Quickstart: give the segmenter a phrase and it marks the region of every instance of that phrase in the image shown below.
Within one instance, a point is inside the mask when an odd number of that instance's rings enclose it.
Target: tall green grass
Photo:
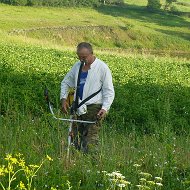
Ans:
[[[125,7],[100,7],[96,9],[79,8],[75,9],[36,7],[16,7],[0,4],[0,108],[0,183],[8,184],[8,177],[2,175],[2,168],[7,162],[3,159],[7,153],[13,154],[22,153],[26,161],[26,165],[38,164],[48,155],[53,158],[52,162],[45,163],[34,178],[31,189],[78,189],[83,190],[104,189],[143,189],[186,190],[190,189],[190,151],[189,147],[190,103],[189,99],[190,93],[190,63],[188,59],[189,45],[189,19],[168,14],[146,12],[144,8],[132,5]],[[50,115],[43,96],[45,86],[49,89],[51,100],[54,104],[56,116],[66,117],[59,112],[60,104],[59,98],[60,82],[77,59],[75,53],[71,50],[78,42],[83,40],[89,41],[94,45],[97,52],[97,56],[108,64],[112,72],[116,95],[114,102],[101,130],[100,138],[102,145],[96,161],[89,155],[83,155],[75,150],[71,150],[71,161],[66,158],[67,148],[68,123],[56,121]],[[26,186],[27,182],[24,173],[19,172],[10,189],[15,189],[21,180]],[[117,176],[120,176],[119,172],[112,173],[118,171],[125,176],[125,181],[130,183],[125,187],[117,186],[125,183]],[[161,56],[147,55],[147,49],[153,50],[157,55],[161,53]],[[162,186],[156,186],[156,177],[162,177]],[[84,30],[89,24],[93,30]],[[177,58],[178,53],[187,53],[180,56],[184,58]],[[176,58],[172,58],[168,54],[174,54]],[[77,31],[72,30],[73,25]],[[142,54],[136,54],[139,50]],[[79,30],[80,26],[85,27]]]
[[[157,189],[186,190],[189,188],[189,115],[190,111],[189,92],[189,61],[185,59],[149,56],[125,56],[105,55],[101,54],[97,56],[107,62],[113,74],[113,79],[116,92],[116,97],[111,110],[104,123],[101,133],[101,150],[96,161],[89,155],[83,155],[73,149],[70,162],[66,159],[68,124],[54,120],[51,116],[46,108],[43,92],[44,88],[48,87],[51,98],[54,104],[56,114],[59,114],[59,99],[60,83],[66,73],[77,59],[74,52],[64,51],[64,52],[53,49],[44,49],[40,47],[32,46],[24,46],[13,44],[3,43],[1,46],[0,58],[1,70],[1,83],[0,100],[1,112],[0,123],[1,127],[0,134],[0,153],[2,158],[8,153],[22,153],[26,160],[27,164],[33,164],[38,163],[47,155],[53,158],[53,162],[45,164],[34,179],[33,187],[37,189],[49,189],[52,187],[59,189],[69,189],[69,185],[76,189],[112,189],[109,179],[109,175],[104,175],[104,171],[111,173],[114,171],[120,171],[130,183],[128,189],[138,189],[137,185],[141,185],[144,189],[148,187],[153,188],[149,183],[154,183],[154,177],[159,177],[163,178],[163,187],[157,187]],[[21,181],[25,182],[23,174],[19,174],[12,187],[13,188]],[[143,183],[142,179],[144,174],[140,172],[150,173],[153,176]],[[1,178],[2,182],[6,183],[6,178]],[[6,162],[1,159],[2,164]]]

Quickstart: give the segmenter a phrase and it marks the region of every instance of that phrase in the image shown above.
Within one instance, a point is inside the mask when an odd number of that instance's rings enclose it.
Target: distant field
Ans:
[[[190,19],[172,15],[160,13],[150,13],[142,8],[126,7],[100,7],[95,9],[83,8],[56,8],[34,7],[15,7],[1,4],[0,9],[0,36],[2,36],[1,41],[14,41],[20,43],[40,44],[46,46],[54,47],[62,49],[63,48],[75,46],[78,42],[86,40],[91,42],[96,48],[102,48],[107,49],[111,48],[124,49],[133,49],[140,50],[144,49],[166,51],[173,51],[177,53],[185,52],[187,56],[190,49],[190,32],[188,28]],[[70,27],[72,26],[77,26],[74,28]],[[21,30],[25,28],[25,32]],[[62,27],[68,27],[65,29]]]

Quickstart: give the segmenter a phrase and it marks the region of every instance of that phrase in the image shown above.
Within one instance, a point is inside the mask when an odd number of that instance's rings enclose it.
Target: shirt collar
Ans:
[[[94,68],[97,64],[97,59],[96,57],[94,61],[90,66],[90,68]]]

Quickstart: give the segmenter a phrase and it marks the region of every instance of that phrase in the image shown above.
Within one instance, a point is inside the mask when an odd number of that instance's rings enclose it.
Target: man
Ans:
[[[74,141],[75,147],[81,150],[85,153],[97,151],[99,142],[98,137],[99,130],[101,126],[101,121],[105,116],[109,109],[113,101],[115,95],[112,81],[112,76],[110,70],[106,64],[102,61],[95,57],[91,44],[84,42],[77,45],[77,54],[80,61],[77,62],[67,74],[61,83],[61,90],[60,97],[62,105],[62,111],[67,114],[69,106],[66,100],[69,92],[69,88],[75,88],[75,104],[74,108],[76,112],[77,119],[83,120],[94,121],[99,121],[95,124],[86,124],[84,123],[80,124],[76,123],[73,125]],[[79,107],[80,103],[86,99],[86,97],[90,99]]]

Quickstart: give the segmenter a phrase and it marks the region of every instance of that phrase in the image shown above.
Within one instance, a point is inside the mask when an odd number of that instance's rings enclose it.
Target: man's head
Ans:
[[[87,64],[91,64],[92,63],[94,58],[93,54],[93,50],[91,44],[90,44],[86,42],[80,42],[82,43],[78,44],[77,49],[77,54],[79,58],[80,61],[83,61]]]

